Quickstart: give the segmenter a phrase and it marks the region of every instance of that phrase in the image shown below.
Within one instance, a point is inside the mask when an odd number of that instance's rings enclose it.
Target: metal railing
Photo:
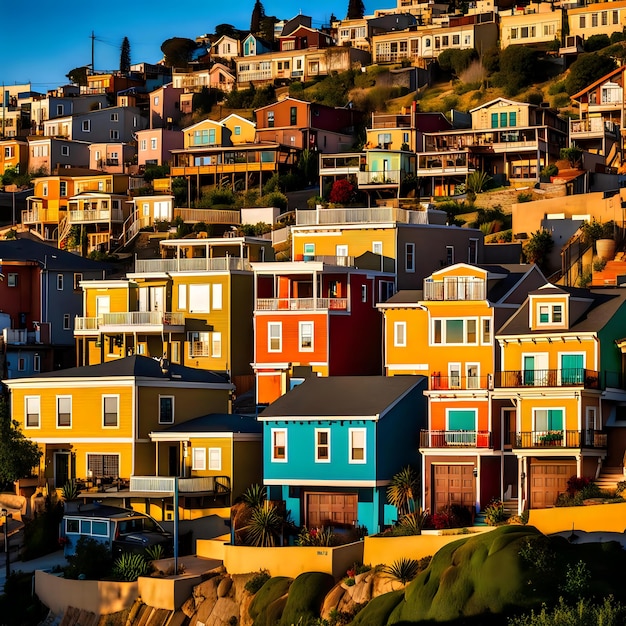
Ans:
[[[93,222],[106,222],[110,221],[119,222],[123,222],[123,215],[121,209],[87,209],[85,210],[70,210],[68,213],[70,223]]]
[[[429,223],[430,210],[409,210],[390,207],[375,207],[367,208],[345,208],[296,210],[296,225],[356,224],[365,223],[395,222],[413,224],[425,224]]]
[[[404,175],[404,170],[386,170],[384,171],[359,171],[357,174],[358,185],[399,185]]]
[[[443,281],[434,281],[428,278],[424,282],[424,300],[485,300],[487,291],[486,286],[486,281],[481,279],[468,281],[461,278],[450,278]]]
[[[519,432],[514,435],[514,447],[519,448],[543,448],[550,447],[573,448],[591,447],[592,448],[606,448],[607,444],[607,434],[600,431],[592,430],[546,430],[542,431],[535,431]]]
[[[492,376],[464,376],[456,375],[442,376],[437,373],[433,373],[430,378],[430,390],[451,390],[455,389],[468,390],[484,390],[492,388]]]
[[[211,356],[211,350],[209,342],[196,341],[198,342],[190,342],[189,347],[189,357],[207,357]]]
[[[427,448],[454,447],[467,447],[492,448],[492,441],[491,432],[487,431],[442,430],[420,430],[420,448]]]
[[[102,315],[100,326],[119,325],[148,325],[161,326],[174,325],[183,326],[185,322],[184,319],[184,313],[178,312],[142,311],[134,311],[130,312],[122,312],[106,313]]]
[[[496,372],[495,381],[495,387],[549,387],[582,386],[589,389],[596,389],[600,388],[599,372],[581,368],[566,368],[564,369],[529,370],[503,371]]]
[[[178,490],[182,494],[206,492],[218,494],[223,493],[225,494],[230,492],[230,477],[226,476],[206,476],[202,477],[178,478]],[[130,481],[130,491],[134,491],[158,493],[174,493],[175,477],[145,476],[131,476]]]
[[[269,310],[273,311],[278,310],[348,310],[348,298],[263,298],[256,300],[256,310]]]
[[[202,257],[196,258],[154,259],[136,259],[135,264],[135,273],[164,273],[179,272],[202,271],[230,271],[237,270],[252,271],[252,268],[248,260],[238,257],[216,257],[214,258]]]

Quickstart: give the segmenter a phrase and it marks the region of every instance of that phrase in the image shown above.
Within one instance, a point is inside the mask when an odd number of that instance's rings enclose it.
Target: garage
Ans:
[[[461,505],[473,509],[476,503],[475,480],[473,473],[474,464],[433,464],[432,469],[433,501],[433,508],[435,512],[448,505]]]
[[[530,508],[545,508],[554,506],[559,494],[565,492],[567,488],[567,482],[571,476],[576,475],[576,465],[575,461],[538,461],[532,460],[530,467]]]
[[[312,528],[326,526],[343,527],[352,527],[358,518],[357,510],[358,506],[358,498],[357,494],[344,493],[314,493],[308,492],[306,495],[307,527]]]

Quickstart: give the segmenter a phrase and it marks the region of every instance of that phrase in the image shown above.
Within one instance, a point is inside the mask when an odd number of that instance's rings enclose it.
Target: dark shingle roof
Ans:
[[[56,371],[37,374],[29,378],[75,378],[124,377],[144,377],[165,380],[180,380],[186,382],[227,383],[228,379],[214,372],[192,368],[174,364],[170,364],[166,372],[164,373],[158,360],[145,356],[135,355],[95,365],[70,368]]]
[[[351,376],[317,377],[306,379],[303,383],[275,401],[259,415],[260,419],[274,418],[286,416],[315,418],[322,417],[351,417],[379,415],[401,396],[416,385],[427,380],[425,376]]]
[[[100,271],[113,268],[110,264],[97,262],[27,238],[0,241],[0,259],[8,261],[36,261],[50,270],[56,271],[65,270]]]
[[[245,415],[212,413],[207,415],[201,416],[172,426],[158,432],[165,433],[197,433],[195,434],[220,432],[229,433],[262,433],[262,425],[254,417]]]

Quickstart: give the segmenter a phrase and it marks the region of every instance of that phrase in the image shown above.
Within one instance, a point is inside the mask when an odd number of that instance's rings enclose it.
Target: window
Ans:
[[[468,247],[468,263],[477,264],[478,243],[478,239],[470,239]]]
[[[399,322],[394,322],[394,347],[406,347],[406,322],[403,321]]]
[[[119,122],[118,113],[111,113],[110,116],[110,121],[115,122]]]
[[[60,181],[60,196],[63,197],[67,196],[67,182],[65,181]]]
[[[189,357],[196,357],[200,356],[202,357],[209,356],[209,332],[192,331],[188,333],[189,349]]]
[[[178,310],[185,310],[187,306],[187,285],[183,284],[178,284]]]
[[[65,145],[62,145],[61,148],[61,155],[64,156],[69,156],[70,154],[70,150],[69,146]]]
[[[152,150],[156,150],[157,148],[157,138],[151,138],[151,148]]]
[[[213,310],[222,310],[222,284],[212,284],[212,306]]]
[[[71,428],[71,418],[72,400],[71,396],[57,396],[57,428]]]
[[[174,424],[174,396],[159,396],[159,419],[158,417],[159,424]]]
[[[538,309],[538,324],[561,324],[563,321],[563,309],[562,305],[539,304]]]
[[[147,148],[147,141],[146,139],[142,139],[140,142],[140,149],[141,151],[145,151]]]
[[[313,351],[313,338],[314,326],[313,322],[299,322],[299,351]]]
[[[272,453],[272,461],[287,462],[287,431],[284,429],[271,429]]]
[[[18,357],[18,371],[25,371],[26,365],[26,361],[24,357],[20,357],[19,359]]]
[[[405,243],[405,272],[415,272],[415,243]]]
[[[500,115],[500,127],[504,127],[503,128],[507,126],[507,121],[508,117],[506,112],[501,112]]]
[[[391,144],[392,140],[391,133],[379,133],[378,136],[378,145],[382,147]]]
[[[206,448],[196,448],[195,446],[192,450],[192,470],[206,470]]]
[[[25,396],[25,428],[40,428],[40,396]]]
[[[87,454],[87,468],[91,476],[96,477],[108,477],[119,478],[119,454]]]
[[[563,409],[534,409],[535,432],[542,433],[553,431],[563,431]]]
[[[119,396],[115,395],[103,395],[103,427],[108,428],[117,428],[119,425],[118,418],[119,420]]]
[[[351,463],[359,463],[361,464],[366,463],[366,451],[365,447],[366,439],[366,429],[349,429],[349,440],[350,444],[349,461]]]
[[[63,330],[71,330],[71,321],[70,314],[64,314],[63,317]]]
[[[339,257],[347,257],[348,255],[348,246],[346,245],[337,245],[336,248],[336,256]]]
[[[482,318],[482,331],[481,342],[484,344],[491,344],[491,318]]]
[[[190,284],[188,287],[188,302],[189,312],[193,312],[210,313],[210,308],[209,300],[210,296],[210,285],[206,284]]]
[[[593,13],[592,16],[592,27],[597,27],[598,25],[598,15],[597,13]]]
[[[586,16],[579,16],[579,28],[585,28],[586,26]]]
[[[601,15],[601,22],[603,26],[609,25],[608,24],[608,13],[607,11],[603,11]]]
[[[517,39],[518,37],[518,28],[511,28],[511,39]]]
[[[527,27],[521,27],[521,33],[520,31],[521,38],[528,38],[529,34],[529,28]]]
[[[110,139],[113,140],[119,140],[119,132],[120,131],[111,129],[110,132]]]
[[[477,345],[477,320],[473,319],[434,319],[432,330],[432,344],[439,345],[463,345],[467,344],[472,345]]]
[[[221,448],[209,448],[209,465],[208,469],[212,471],[221,471],[222,467],[222,452]]]
[[[62,291],[63,289],[63,278],[64,278],[63,274],[57,274],[57,290]]]
[[[512,111],[513,112],[509,112],[509,121],[508,125],[511,127],[517,126],[516,125],[516,112]]]
[[[234,129],[234,135],[236,136],[240,136],[241,134],[241,126],[235,126]]]
[[[612,22],[613,24],[617,24],[619,23],[619,19],[618,14],[620,13],[616,10],[613,10],[612,13]]]
[[[362,284],[364,285],[361,285],[361,302],[366,303],[368,298],[368,287],[366,284]]]
[[[447,247],[446,245],[446,265],[450,265],[454,264],[454,246],[452,246],[448,245]]]
[[[56,109],[57,116],[63,116],[64,112],[64,105],[62,104],[57,104]]]
[[[222,355],[222,339],[221,332],[213,332],[211,336],[211,356],[215,358],[220,358]]]
[[[155,96],[153,100],[154,104],[154,106],[158,106],[160,101],[158,96]]]
[[[458,432],[448,432],[446,435],[446,442],[450,445],[476,444],[476,409],[467,409],[463,410],[455,409],[447,409],[447,431],[460,431]]]
[[[181,359],[180,352],[181,346],[180,341],[175,341],[171,343],[171,359],[172,363],[181,364]]]
[[[41,360],[40,355],[36,353],[33,358],[33,371],[38,372],[40,371],[40,366]]]
[[[83,274],[81,273],[74,273],[73,278],[73,287],[74,291],[77,291],[81,289],[80,284],[80,283],[83,279]]]
[[[452,38],[452,44],[455,45],[459,45],[460,43],[460,35],[453,35]]]
[[[269,111],[267,114],[267,123],[268,127],[274,127],[274,113],[273,111]]]
[[[295,107],[290,107],[290,125],[294,126],[295,125],[297,124],[297,107],[293,106]]]
[[[372,251],[374,254],[381,255],[383,254],[383,243],[380,241],[376,241],[372,242]]]
[[[306,261],[309,260],[314,260],[315,250],[315,244],[313,243],[305,243],[304,246],[304,259],[302,259]]]
[[[45,197],[49,196],[48,195],[48,184],[46,183],[45,182],[42,186],[42,195]]]
[[[18,283],[18,274],[16,273],[9,273],[7,277],[7,286],[10,287],[16,287]]]
[[[330,429],[315,429],[315,462],[330,462]]]
[[[282,322],[268,322],[268,352],[280,352],[282,349]]]
[[[83,120],[82,123],[82,131],[85,132],[90,132],[90,120]]]

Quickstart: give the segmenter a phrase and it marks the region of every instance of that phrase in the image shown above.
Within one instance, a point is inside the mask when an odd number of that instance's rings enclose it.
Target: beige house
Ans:
[[[593,35],[604,34],[609,36],[614,32],[621,32],[626,24],[626,1],[617,1],[615,2],[602,2],[590,4],[579,8],[569,9],[567,14],[569,35],[574,36],[578,35],[584,39]]]
[[[547,3],[533,3],[525,7],[515,7],[505,12],[499,11],[500,23],[500,46],[502,50],[510,45],[546,43],[552,42],[556,39],[560,42],[563,34],[564,10],[554,7]]]

